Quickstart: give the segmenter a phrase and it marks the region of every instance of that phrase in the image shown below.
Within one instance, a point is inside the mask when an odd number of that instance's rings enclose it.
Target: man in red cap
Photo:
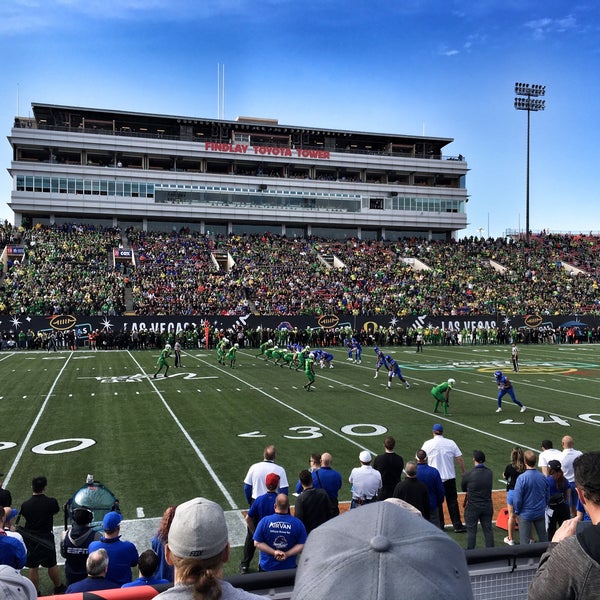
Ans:
[[[254,500],[247,513],[245,519],[250,535],[253,535],[259,521],[265,516],[274,514],[275,510],[275,503],[277,496],[277,492],[280,481],[280,475],[271,472],[266,475],[265,481],[267,492],[259,496]],[[250,563],[253,557],[244,556],[240,569],[243,574],[248,573]]]

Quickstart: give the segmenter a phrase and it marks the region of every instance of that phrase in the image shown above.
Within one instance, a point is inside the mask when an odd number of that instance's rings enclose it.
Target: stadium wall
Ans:
[[[502,315],[486,314],[480,315],[463,315],[432,317],[426,315],[397,318],[389,315],[367,316],[330,315],[316,316],[258,316],[254,315],[240,316],[202,315],[154,316],[91,316],[57,315],[46,317],[30,317],[25,315],[0,317],[1,330],[4,334],[13,335],[31,330],[35,332],[75,332],[80,340],[87,339],[89,332],[97,330],[107,335],[121,335],[143,330],[163,335],[176,334],[192,327],[202,330],[207,327],[227,330],[238,325],[246,329],[261,329],[271,331],[284,329],[303,331],[337,331],[347,328],[372,334],[384,328],[401,328],[405,331],[430,328],[456,331],[471,331],[478,328],[491,329],[497,328],[518,329],[531,333],[545,330],[572,327],[575,323],[579,331],[600,327],[600,315],[558,315],[548,316],[532,315],[508,317]]]

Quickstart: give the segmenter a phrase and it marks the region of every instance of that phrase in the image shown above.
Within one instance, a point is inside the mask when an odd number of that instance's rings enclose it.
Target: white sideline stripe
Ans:
[[[178,427],[185,437],[196,454],[200,459],[208,472],[223,494],[232,509],[238,509],[237,505],[232,497],[219,478],[202,452],[177,417],[161,393],[156,386],[152,378],[148,376],[148,381],[154,389],[156,393]],[[141,372],[146,373],[145,371],[133,356],[130,351],[127,351],[133,362],[137,365]]]
[[[28,432],[20,446],[20,448],[5,478],[5,483],[7,486],[10,481],[11,477],[18,465],[22,456],[26,449],[36,427],[44,412],[47,405],[60,378],[70,361],[74,352],[70,352],[63,366],[59,372],[46,395],[41,407]]]

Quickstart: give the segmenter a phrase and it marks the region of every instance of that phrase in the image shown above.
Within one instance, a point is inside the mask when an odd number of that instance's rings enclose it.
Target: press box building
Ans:
[[[311,235],[335,239],[351,238],[396,240],[406,236],[448,240],[467,225],[466,160],[443,153],[451,138],[386,134],[279,124],[277,120],[240,117],[232,120],[176,116],[32,103],[32,118],[16,117],[9,138],[13,153],[10,169],[14,184],[9,204],[15,215],[15,224],[74,222],[155,230],[178,230],[184,227],[204,233],[256,233],[269,231],[290,237]]]

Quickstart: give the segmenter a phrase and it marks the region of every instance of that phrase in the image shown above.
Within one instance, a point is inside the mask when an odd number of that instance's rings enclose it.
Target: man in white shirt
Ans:
[[[561,464],[562,469],[562,451],[553,448],[553,441],[545,439],[541,443],[541,450],[538,460],[538,467],[540,467],[543,475],[548,477],[549,473],[548,464],[551,460],[558,460]]]
[[[466,529],[462,522],[458,502],[456,482],[455,460],[461,469],[461,475],[465,474],[465,464],[460,449],[454,441],[443,437],[444,427],[440,424],[434,424],[433,429],[433,438],[423,443],[422,448],[427,454],[429,465],[435,468],[439,471],[445,489],[445,500],[455,533],[465,533]],[[444,527],[443,505],[440,504],[439,510],[441,527]]]
[[[266,480],[266,476],[270,473],[274,473],[279,476],[279,480],[278,493],[283,493],[287,495],[289,486],[285,470],[282,466],[275,464],[276,456],[276,448],[273,444],[264,448],[262,461],[251,465],[244,480],[244,491],[249,507],[260,496],[267,493]],[[248,573],[250,565],[255,553],[255,549],[253,537],[253,532],[248,528],[244,549],[244,555],[240,564],[240,572],[244,574]],[[258,520],[254,524],[255,528],[258,522]]]
[[[562,458],[560,460],[563,473],[565,477],[569,482],[571,489],[571,504],[570,509],[572,517],[576,516],[577,497],[578,498],[575,488],[575,480],[574,475],[573,462],[578,456],[582,455],[582,452],[573,448],[574,443],[573,438],[569,435],[565,435],[562,439]]]
[[[349,477],[349,481],[352,486],[352,500],[350,508],[353,509],[364,504],[368,504],[377,500],[377,495],[382,485],[381,473],[371,466],[372,457],[369,451],[364,450],[359,453],[359,460],[362,466],[352,469]]]

